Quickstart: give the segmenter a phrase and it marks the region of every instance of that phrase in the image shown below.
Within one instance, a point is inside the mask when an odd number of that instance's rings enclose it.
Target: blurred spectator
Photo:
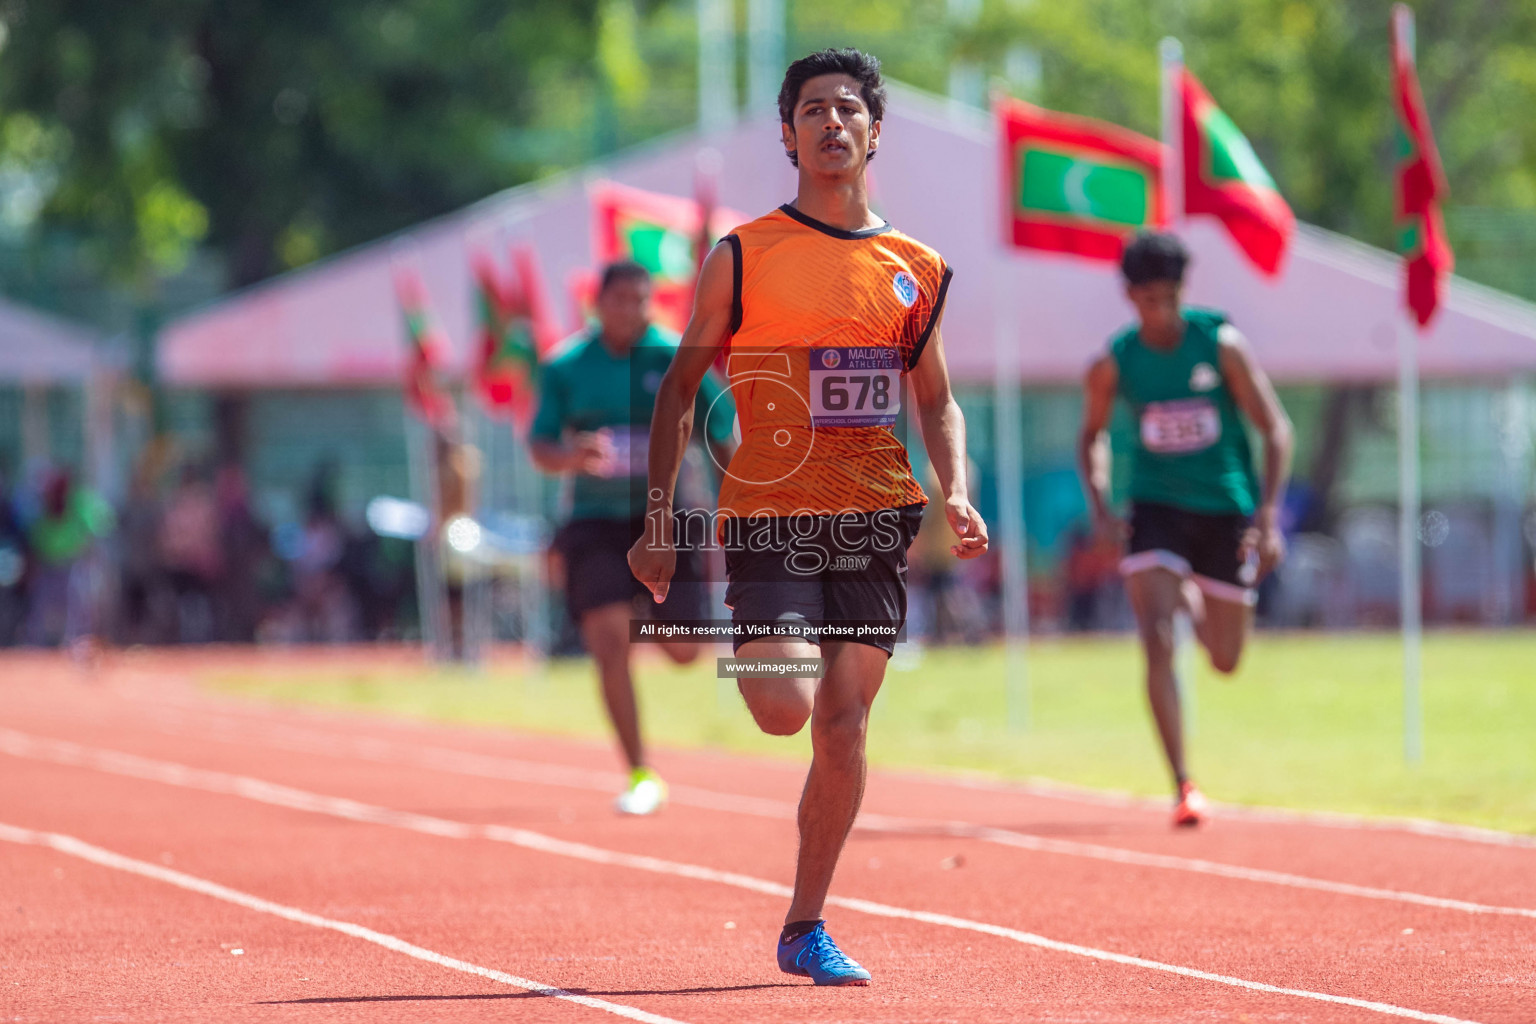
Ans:
[[[270,553],[267,531],[254,515],[250,506],[249,490],[244,470],[236,464],[226,464],[219,469],[214,486],[219,540],[223,555],[222,576],[213,601],[215,637],[221,642],[253,642],[262,613],[261,585],[264,565]]]
[[[67,470],[55,470],[48,476],[42,490],[39,514],[27,531],[31,557],[27,642],[39,646],[72,645],[93,639],[99,626],[102,589],[100,568],[92,558],[97,539],[107,536],[115,526],[112,509],[97,493],[75,483]]]
[[[361,638],[371,641],[400,639],[402,633],[402,619],[414,594],[414,547],[411,541],[382,537],[365,530],[347,538],[340,568],[358,613]]]
[[[321,465],[310,491],[308,510],[291,562],[299,639],[322,642],[342,642],[355,635],[350,597],[340,567],[346,544],[345,532],[334,510],[328,484],[329,467]]]
[[[1120,545],[1114,537],[1099,536],[1084,525],[1070,531],[1069,548],[1064,564],[1067,613],[1067,628],[1072,631],[1104,630],[1112,625],[1111,607],[1117,596],[1120,580],[1118,566],[1121,555]]]
[[[180,481],[167,506],[160,526],[158,547],[162,566],[175,598],[176,639],[182,642],[206,642],[213,639],[213,595],[224,569],[224,561],[220,546],[218,511],[213,492],[199,468],[190,464],[183,468]]]
[[[26,614],[26,580],[27,546],[25,533],[16,515],[10,491],[4,478],[0,476],[0,646],[8,646],[17,642]]]
[[[121,637],[130,644],[160,643],[172,638],[174,633],[175,604],[163,571],[159,548],[163,509],[157,489],[162,463],[160,449],[151,449],[136,464],[129,486],[129,492],[121,511],[119,533],[121,588]]]
[[[477,577],[476,567],[467,555],[446,542],[448,526],[457,518],[477,516],[481,457],[478,449],[462,440],[456,423],[449,423],[434,432],[434,449],[436,466],[439,532],[445,542],[440,545],[446,591],[448,636],[446,642],[448,656],[454,660],[468,660],[474,656],[473,644],[468,634],[469,624],[465,611],[465,590]]]

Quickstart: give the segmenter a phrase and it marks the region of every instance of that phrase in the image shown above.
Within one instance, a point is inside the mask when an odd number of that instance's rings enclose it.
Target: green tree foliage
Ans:
[[[695,0],[138,0],[0,0],[0,234],[30,225],[69,230],[122,279],[164,274],[201,245],[222,258],[234,283],[245,283],[468,203],[492,192],[691,124],[696,107]],[[842,4],[786,0],[788,57],[825,45],[860,45],[882,56],[891,77],[942,92],[955,61],[966,61],[1039,103],[1157,132],[1157,40],[1170,33],[1184,40],[1188,62],[1250,138],[1302,219],[1390,246],[1392,129],[1387,73],[1389,0],[871,0]],[[1470,256],[1498,215],[1458,218],[1456,206],[1491,211],[1536,207],[1536,121],[1519,115],[1536,102],[1536,0],[1418,0],[1421,73],[1451,182],[1453,240]],[[1505,271],[1511,244],[1507,231],[1496,240]]]
[[[1394,125],[1389,86],[1389,0],[1075,0],[1071,3],[993,1],[980,23],[957,39],[957,50],[1000,70],[1007,47],[1025,45],[1040,53],[1041,77],[1033,99],[1045,105],[1115,121],[1154,135],[1158,129],[1158,39],[1171,33],[1184,42],[1187,63],[1245,132],[1302,219],[1390,248]],[[1449,178],[1453,205],[1526,208],[1536,204],[1536,121],[1513,114],[1536,105],[1536,0],[1418,0],[1416,8],[1420,75]]]
[[[0,61],[0,138],[7,160],[40,153],[28,165],[43,224],[77,230],[122,277],[172,269],[201,241],[225,256],[233,283],[252,282],[283,268],[454,208],[540,172],[544,164],[507,134],[512,126],[531,123],[551,93],[590,91],[595,0],[327,0],[319,4],[278,0],[145,0],[131,4],[92,0],[9,0],[0,10],[7,43]]]

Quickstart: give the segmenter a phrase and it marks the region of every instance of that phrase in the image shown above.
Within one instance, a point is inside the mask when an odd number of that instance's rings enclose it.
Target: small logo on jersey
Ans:
[[[654,393],[658,391],[662,378],[662,373],[653,370],[646,373],[642,379],[642,384],[645,390],[650,393]]]
[[[824,367],[828,369],[835,369],[841,364],[841,356],[839,352],[835,350],[829,349],[822,352],[821,357],[821,361]]]
[[[906,307],[911,308],[917,300],[919,295],[918,284],[908,272],[902,271],[896,274],[893,281],[893,290],[899,301]]]
[[[1202,362],[1195,365],[1190,375],[1189,386],[1195,392],[1207,392],[1217,387],[1219,383],[1219,376],[1217,372],[1209,363]]]

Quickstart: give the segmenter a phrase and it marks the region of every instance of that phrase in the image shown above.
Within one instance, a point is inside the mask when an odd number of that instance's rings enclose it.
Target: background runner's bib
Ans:
[[[656,391],[677,350],[678,336],[653,326],[625,354],[615,355],[603,345],[598,328],[588,329],[565,341],[540,369],[539,406],[529,433],[534,440],[558,443],[571,433],[608,430],[616,455],[600,474],[579,473],[567,477],[564,487],[569,518],[627,520],[644,513],[648,454],[648,425],[653,415]],[[701,383],[694,413],[694,437],[719,442],[731,439],[735,408],[718,377],[711,371]],[[699,505],[705,498],[706,480],[688,469],[691,460],[686,457],[678,488],[679,503]]]
[[[1185,309],[1186,331],[1178,346],[1172,350],[1154,349],[1142,343],[1136,326],[1126,329],[1111,342],[1110,350],[1118,366],[1118,391],[1135,419],[1130,439],[1130,498],[1134,501],[1162,504],[1206,514],[1252,514],[1260,494],[1246,428],[1221,369],[1219,330],[1226,321],[1225,315],[1208,310]]]
[[[1143,410],[1140,419],[1141,446],[1153,453],[1189,453],[1203,450],[1218,442],[1221,436],[1221,420],[1219,411],[1208,398],[1148,403]]]
[[[605,428],[609,431],[614,451],[614,456],[605,471],[596,475],[610,479],[622,477],[646,477],[648,468],[649,429],[645,426],[623,424]]]

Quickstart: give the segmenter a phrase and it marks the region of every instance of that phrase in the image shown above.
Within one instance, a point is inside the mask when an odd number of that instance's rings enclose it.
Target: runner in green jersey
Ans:
[[[1257,583],[1282,560],[1285,548],[1277,517],[1292,459],[1290,421],[1242,335],[1221,313],[1182,306],[1181,295],[1188,254],[1175,235],[1146,232],[1128,244],[1121,263],[1128,295],[1139,321],[1116,336],[1088,372],[1078,460],[1097,527],[1129,538],[1129,552],[1121,563],[1144,647],[1149,701],[1177,788],[1174,824],[1194,827],[1208,815],[1207,803],[1187,774],[1174,663],[1174,618],[1185,610],[1216,671],[1234,672],[1252,625]],[[1110,463],[1105,431],[1117,397],[1126,402],[1136,422],[1131,454],[1129,528],[1114,517],[1109,507]],[[1256,478],[1244,416],[1263,438],[1263,482]]]
[[[703,550],[686,546],[679,560],[679,582],[664,604],[644,599],[649,594],[628,569],[627,552],[644,531],[649,427],[660,385],[678,350],[678,337],[656,327],[650,320],[651,281],[648,272],[636,262],[621,261],[604,269],[596,303],[597,323],[566,342],[541,371],[539,406],[530,431],[533,461],[543,471],[571,477],[569,519],[555,536],[554,549],[563,557],[567,608],[597,666],[605,704],[630,771],[630,785],[614,804],[622,814],[649,814],[662,809],[667,786],[646,761],[631,671],[630,620],[641,616],[670,622],[706,620],[709,616]],[[734,450],[734,405],[722,382],[711,373],[705,376],[695,406],[697,433],[707,442],[717,467],[728,465]],[[667,640],[658,646],[678,664],[697,658],[701,644],[692,640]],[[692,488],[701,499],[701,481]]]

